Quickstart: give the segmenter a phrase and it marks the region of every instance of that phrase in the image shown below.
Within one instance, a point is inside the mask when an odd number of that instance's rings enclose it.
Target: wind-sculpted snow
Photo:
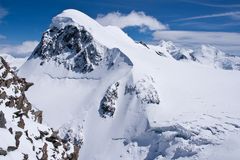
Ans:
[[[183,125],[177,124],[166,126],[158,127],[149,127],[144,133],[124,142],[126,146],[128,146],[127,153],[132,155],[134,151],[138,153],[139,157],[146,157],[141,159],[147,160],[160,159],[166,160],[171,159],[177,159],[182,158],[191,159],[200,159],[204,157],[204,156],[208,157],[211,152],[209,154],[207,150],[209,147],[216,146],[214,147],[221,146],[223,142],[226,137],[226,132],[232,132],[236,128],[239,132],[239,129],[234,122],[231,128],[231,123],[227,123],[220,125],[221,121],[228,121],[231,119],[222,117],[220,119],[204,114],[203,114],[199,120],[197,116],[194,122],[181,122]],[[195,125],[201,123],[201,121],[211,121],[213,120],[217,123],[213,125],[207,123],[203,126]],[[159,124],[154,124],[156,126]]]

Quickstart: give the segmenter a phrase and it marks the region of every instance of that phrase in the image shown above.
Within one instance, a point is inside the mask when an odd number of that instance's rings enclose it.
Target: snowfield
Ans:
[[[43,111],[43,122],[54,128],[58,129],[62,138],[66,137],[71,142],[80,141],[82,142],[78,159],[89,160],[168,160],[173,159],[186,160],[224,160],[228,159],[235,160],[240,160],[240,86],[239,57],[231,57],[211,46],[202,46],[199,51],[179,48],[172,43],[163,41],[157,46],[134,42],[130,37],[119,28],[111,26],[104,27],[83,13],[76,10],[69,9],[54,17],[49,29],[44,33],[41,41],[30,57],[18,71],[18,76],[23,77],[35,84],[25,93],[29,101]]]

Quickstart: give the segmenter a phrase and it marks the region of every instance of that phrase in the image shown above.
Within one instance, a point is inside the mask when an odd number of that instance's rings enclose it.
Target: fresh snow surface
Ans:
[[[60,57],[51,54],[48,50],[43,53],[53,56],[46,60],[38,57],[30,57],[20,69],[18,74],[34,84],[26,94],[31,103],[43,110],[45,123],[55,128],[59,128],[63,136],[77,137],[83,140],[78,159],[97,160],[113,160],[122,159],[126,160],[139,159],[154,160],[182,159],[238,160],[240,156],[240,138],[240,100],[239,96],[240,84],[240,72],[236,70],[225,70],[196,62],[191,60],[178,61],[170,55],[166,48],[155,46],[147,47],[132,40],[121,29],[111,26],[104,27],[83,13],[71,9],[65,11],[53,18],[50,28],[56,27],[62,29],[69,25],[76,26],[79,30],[82,26],[93,38],[92,42],[95,44],[96,50],[102,53],[104,59],[90,73],[78,73],[55,61],[54,57]],[[117,47],[121,52],[121,58],[115,57],[110,68],[106,68],[107,62],[106,57],[114,56],[116,52],[102,52],[102,48],[112,49]],[[112,116],[100,114],[101,102],[106,102],[116,109]],[[189,59],[191,50],[179,51]],[[165,56],[160,56],[156,51],[160,48]],[[110,90],[116,83],[120,84],[114,91]],[[68,51],[69,57],[78,53]],[[114,99],[103,99],[113,94]],[[40,65],[43,60],[44,64]]]

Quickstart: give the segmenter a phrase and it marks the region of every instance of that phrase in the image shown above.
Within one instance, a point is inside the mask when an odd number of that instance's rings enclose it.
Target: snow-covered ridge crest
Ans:
[[[102,26],[87,15],[79,11],[72,9],[69,9],[65,10],[61,13],[56,16],[52,19],[52,25],[51,23],[50,27],[56,27],[60,29],[64,28],[67,25],[75,25],[77,24],[85,27],[87,30],[94,27],[98,27],[98,28],[102,27]]]
[[[56,27],[59,29],[61,29],[68,25],[80,26],[84,27],[86,31],[90,32],[91,34],[94,38],[94,40],[104,45],[109,48],[116,48],[119,40],[123,41],[120,43],[130,43],[134,44],[135,42],[129,37],[128,37],[126,33],[122,31],[119,27],[113,26],[103,26],[93,19],[87,15],[77,10],[73,9],[67,9],[53,18],[50,27]],[[116,42],[116,37],[117,35],[118,39]]]

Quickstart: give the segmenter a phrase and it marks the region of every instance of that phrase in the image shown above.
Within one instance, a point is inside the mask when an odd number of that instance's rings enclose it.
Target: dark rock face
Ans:
[[[91,72],[94,68],[94,66],[97,66],[102,59],[102,55],[96,49],[95,44],[91,35],[82,27],[77,27],[72,25],[68,25],[61,29],[54,27],[48,30],[44,33],[40,43],[35,50],[30,58],[41,57],[42,61],[41,65],[43,65],[45,61],[52,59],[59,64],[63,64],[65,68],[80,73],[86,73]]]
[[[154,51],[160,56],[166,57],[167,56],[163,53],[159,51]]]
[[[20,143],[20,139],[23,133],[21,131],[17,131],[15,134],[15,140],[17,149],[18,148]]]
[[[23,152],[23,160],[28,160],[29,157],[28,154],[24,154]]]
[[[18,148],[15,146],[8,146],[7,151],[10,152],[14,151]]]
[[[6,128],[5,123],[6,125],[6,120],[3,112],[1,110],[0,112],[0,128]]]
[[[145,42],[141,41],[139,43],[141,44],[145,47],[149,49],[149,48]]]
[[[36,111],[32,113],[35,115],[35,121],[36,121],[41,124],[42,122],[42,111]]]
[[[4,149],[0,148],[0,156],[6,156],[7,155],[7,151],[3,150]]]
[[[51,27],[53,28],[47,30],[43,35],[41,41],[34,51],[29,59],[40,59],[40,65],[44,66],[48,63],[54,64],[54,65],[63,67],[68,70],[78,73],[85,74],[89,73],[93,71],[99,67],[100,68],[102,67],[106,69],[110,69],[116,63],[120,63],[115,59],[120,59],[132,67],[133,65],[129,58],[121,52],[118,48],[114,48],[110,49],[100,44],[94,40],[92,36],[84,27],[77,25],[68,25],[60,29],[56,27]]]
[[[71,155],[70,159],[73,160],[78,160],[80,147],[76,146],[74,146],[74,151]]]
[[[102,117],[106,118],[106,115],[110,116],[114,116],[113,115],[115,111],[115,108],[116,102],[118,98],[118,93],[117,91],[119,86],[119,82],[116,82],[115,84],[108,88],[108,89],[105,94],[105,95],[101,101],[100,105],[99,112]]]
[[[192,61],[197,61],[197,59],[194,55],[194,53],[190,53],[189,55],[190,55]]]
[[[48,146],[46,142],[42,148],[42,154],[43,152],[41,159],[42,160],[48,160],[48,155],[47,148]]]
[[[20,117],[20,119],[18,123],[18,127],[22,128],[23,130],[25,126],[25,123],[22,117]]]
[[[187,57],[178,51],[175,52],[170,52],[170,53],[174,59],[179,60],[189,59]]]

